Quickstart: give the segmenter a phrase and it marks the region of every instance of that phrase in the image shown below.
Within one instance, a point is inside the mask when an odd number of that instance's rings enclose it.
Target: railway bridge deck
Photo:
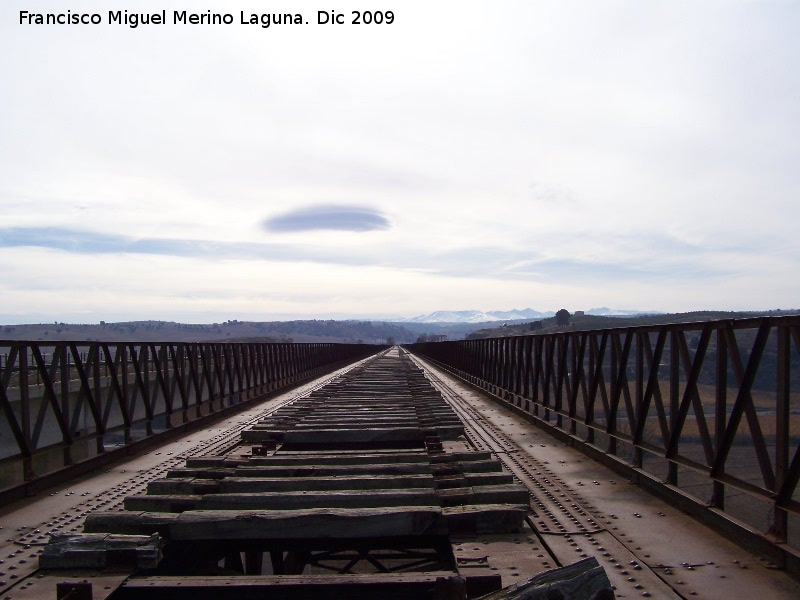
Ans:
[[[108,467],[1,508],[0,587],[3,599],[55,598],[58,582],[88,582],[93,598],[375,598],[514,598],[555,584],[565,597],[674,598],[800,597],[800,584],[771,562],[726,539],[545,432],[516,411],[424,359],[396,346],[249,406],[204,429],[181,435]]]

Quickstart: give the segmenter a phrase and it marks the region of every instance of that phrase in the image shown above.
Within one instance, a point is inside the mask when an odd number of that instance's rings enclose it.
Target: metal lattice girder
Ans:
[[[787,512],[800,516],[800,503],[794,500],[800,480],[800,449],[793,449],[800,432],[792,429],[791,414],[798,409],[794,395],[800,387],[800,316],[783,316],[549,333],[517,337],[414,344],[409,349],[435,361],[505,400],[509,398],[538,421],[592,446],[600,434],[606,441],[605,452],[618,454],[617,441],[634,450],[622,459],[638,469],[651,456],[668,461],[667,483],[680,486],[678,466],[710,480],[714,494],[702,500],[724,509],[726,487],[746,492],[772,508],[773,522],[769,530],[785,540]],[[743,448],[754,456],[757,472],[737,473],[730,458],[735,447],[739,456]]]
[[[204,416],[291,384],[347,361],[359,360],[377,351],[382,347],[359,344],[304,344],[138,343],[56,342],[49,346],[40,342],[0,340],[0,346],[7,348],[7,357],[0,373],[0,410],[14,444],[1,447],[0,460],[10,464],[19,463],[26,480],[39,479],[51,471],[38,472],[42,463],[52,470],[51,460],[36,461],[36,456],[61,449],[65,468],[73,462],[73,446],[94,439],[96,452],[104,453],[107,445],[136,443],[142,429],[146,439],[180,423],[172,423],[171,417],[180,410],[183,421]],[[26,495],[26,483],[0,491],[9,498]],[[191,407],[197,408],[194,415],[187,414]]]

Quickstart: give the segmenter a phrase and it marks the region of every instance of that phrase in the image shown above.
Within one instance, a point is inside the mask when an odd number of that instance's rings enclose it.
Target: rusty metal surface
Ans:
[[[185,468],[171,469],[164,479],[149,486],[147,494],[127,498],[125,513],[105,513],[87,520],[87,531],[113,533],[150,532],[155,526],[167,541],[163,571],[183,575],[205,561],[211,571],[222,555],[249,553],[255,562],[240,566],[247,575],[271,569],[274,574],[315,574],[318,569],[334,568],[344,574],[396,571],[420,571],[456,567],[446,535],[455,531],[517,532],[523,525],[529,499],[523,487],[503,481],[497,485],[494,476],[503,470],[498,460],[464,445],[463,451],[444,452],[442,440],[454,440],[464,433],[464,426],[418,368],[395,351],[378,356],[309,395],[278,409],[243,432],[241,446],[213,459],[187,459]],[[393,484],[381,489],[364,483],[368,475],[403,480],[410,476],[428,475],[426,486],[405,490]],[[217,482],[190,496],[169,482],[191,479]],[[338,475],[346,487],[332,485]],[[202,543],[197,545],[180,544],[185,540]],[[164,518],[154,519],[160,510]]]
[[[424,585],[424,577],[464,580],[474,595],[529,579],[557,567],[594,556],[605,570],[619,598],[673,598],[798,597],[800,585],[764,560],[721,538],[671,506],[648,495],[633,484],[541,430],[519,414],[423,360],[415,359],[462,424],[462,434],[446,439],[424,438],[413,448],[385,447],[385,443],[326,451],[322,445],[287,445],[279,439],[243,443],[240,432],[255,427],[277,439],[294,429],[320,431],[318,421],[341,419],[349,427],[370,428],[370,420],[361,418],[358,406],[369,406],[377,421],[394,422],[404,411],[383,408],[373,402],[377,379],[365,385],[350,382],[351,403],[347,410],[334,392],[344,379],[329,376],[327,392],[320,381],[247,410],[215,428],[190,435],[91,477],[86,477],[27,504],[21,502],[0,512],[0,546],[1,598],[54,598],[56,581],[88,579],[94,583],[95,598],[106,598],[125,580],[126,572],[84,571],[44,572],[36,570],[36,557],[49,532],[81,532],[87,515],[105,510],[120,514],[126,497],[147,498],[148,484],[159,494],[183,490],[190,478],[169,478],[168,474],[194,468],[205,474],[219,469],[222,479],[195,479],[195,493],[217,495],[230,470],[232,488],[243,485],[246,469],[301,469],[297,482],[283,475],[272,481],[300,492],[302,479],[307,479],[311,489],[343,489],[335,475],[315,475],[301,464],[312,461],[321,471],[343,467],[358,471],[373,465],[428,465],[429,472],[413,485],[434,490],[446,505],[454,492],[468,502],[482,502],[472,491],[512,478],[528,492],[530,513],[519,530],[502,533],[450,531],[445,550],[439,534],[423,538],[432,546],[408,552],[410,537],[381,545],[381,538],[337,542],[313,556],[297,554],[305,547],[291,542],[290,552],[279,558],[290,572],[304,566],[298,581],[285,581],[284,593],[304,577],[321,576],[359,561],[406,573],[395,580],[396,585]],[[267,553],[256,566],[256,547],[250,546],[241,554],[238,567],[227,557],[217,576],[227,579],[224,587],[248,586],[258,588],[281,585],[272,573]],[[143,588],[159,586],[167,592],[192,575],[137,575],[127,592],[132,597],[147,597]],[[431,429],[452,427],[452,421],[439,408],[414,412]],[[322,420],[306,401],[324,397],[330,411]],[[369,489],[398,489],[383,474]],[[405,394],[399,386],[387,403],[401,405]],[[428,513],[451,510],[442,506],[423,508]],[[379,574],[382,584],[391,583],[391,574]],[[269,547],[277,548],[288,541],[275,540]],[[367,575],[353,568],[350,576]],[[489,468],[492,460],[503,469]],[[464,470],[469,458],[474,467]],[[327,585],[321,578],[314,585]]]
[[[236,409],[260,397],[374,353],[380,347],[354,344],[194,343],[141,343],[33,342],[0,340],[0,465],[0,502],[7,502],[35,491],[37,486],[80,474],[138,445],[149,445],[158,435],[171,436],[178,429]]]
[[[76,569],[64,571],[41,571],[22,581],[15,587],[4,592],[3,598],[9,598],[13,600],[56,600],[56,589],[59,584],[68,583],[79,583],[86,582],[91,584],[91,600],[103,600],[120,586],[130,574],[129,571],[115,571],[111,569],[102,571],[92,570]]]
[[[543,566],[573,562],[584,556],[595,556],[607,571],[619,598],[651,597],[656,598],[737,598],[742,597],[787,598],[800,596],[800,584],[763,557],[756,556],[712,531],[680,511],[645,492],[633,483],[591,460],[577,450],[557,440],[493,399],[426,361],[414,358],[427,369],[433,382],[466,420],[470,442],[480,447],[492,447],[509,470],[530,489],[535,516],[530,517],[536,534],[525,541],[531,544],[534,536],[544,550],[538,553]],[[490,546],[475,546],[475,553],[491,556]]]
[[[276,572],[292,577],[301,572],[313,583],[332,568],[344,574],[365,575],[377,570],[397,594],[416,581],[411,572],[432,573],[450,569],[452,579],[464,582],[470,598],[551,570],[557,564],[539,560],[539,553],[547,552],[523,518],[530,506],[526,488],[512,482],[496,454],[482,451],[465,439],[465,427],[445,401],[424,378],[394,351],[391,360],[375,360],[375,367],[356,376],[348,376],[266,415],[248,430],[257,432],[258,441],[246,435],[240,445],[227,447],[206,458],[188,458],[184,465],[169,467],[144,495],[134,489],[137,504],[151,502],[172,510],[169,493],[179,494],[186,485],[195,485],[197,501],[227,504],[234,498],[224,490],[269,486],[297,490],[334,489],[343,487],[331,483],[338,471],[350,485],[330,495],[333,502],[371,502],[371,509],[324,509],[329,517],[324,525],[318,509],[305,510],[290,506],[258,512],[236,510],[234,506],[221,511],[196,511],[187,506],[177,517],[162,522],[192,522],[198,529],[158,526],[167,539],[164,568],[174,576],[182,573],[188,578],[203,563],[208,574],[240,572],[242,585],[259,572],[266,577],[259,585],[267,586]],[[386,498],[408,493],[391,484],[380,493],[358,491],[364,481],[348,473],[382,472],[383,481],[398,468],[395,477],[406,478],[405,470],[426,474],[431,506],[380,508]],[[403,517],[425,513],[435,527],[388,538],[381,531],[404,532]],[[136,578],[137,584],[126,586],[126,595],[152,586],[174,586],[156,572],[156,579]],[[100,515],[90,530],[113,533],[116,520]],[[274,533],[263,535],[240,526],[249,519],[264,532],[267,518]],[[274,503],[279,498],[268,491],[243,500]],[[384,427],[400,418],[403,424],[389,437],[384,436]],[[325,494],[311,491],[303,503],[325,502]],[[364,520],[384,513],[389,521],[371,526]],[[130,524],[141,514],[131,510],[129,515],[113,511]],[[481,544],[490,546],[490,556],[473,556]],[[202,544],[180,545],[180,539],[189,534]],[[349,442],[339,438],[340,426],[351,432]],[[229,561],[231,553],[247,557],[245,561]],[[308,523],[327,529],[313,535]],[[336,524],[342,519],[352,519],[349,529]],[[399,374],[404,382],[390,383],[398,374],[396,363],[402,367]],[[305,431],[315,435],[295,437],[291,433]],[[515,505],[496,504],[506,497]],[[424,597],[441,597],[431,590]],[[285,588],[283,579],[273,585]],[[218,525],[208,529],[209,519]],[[187,496],[172,496],[183,502]],[[394,579],[386,571],[399,573]]]
[[[541,425],[596,454],[619,458],[618,462],[661,480],[681,493],[672,497],[721,530],[736,530],[717,514],[721,511],[762,534],[749,539],[766,553],[772,543],[773,559],[800,573],[800,317],[790,316],[581,331],[513,337],[409,345],[410,349],[443,365],[469,382],[514,405]],[[704,505],[714,509],[703,514]]]
[[[31,498],[4,505],[0,510],[0,598],[55,597],[55,582],[63,580],[80,580],[106,577],[103,571],[59,571],[49,574],[38,570],[38,555],[52,533],[80,533],[87,515],[96,510],[121,510],[125,497],[145,492],[148,482],[163,476],[169,469],[183,464],[188,456],[210,456],[228,451],[238,444],[240,432],[279,408],[311,392],[355,366],[350,365],[310,382],[289,393],[272,398],[266,402],[250,407],[207,430],[192,433],[148,452],[118,463],[100,472],[84,476],[66,485],[54,487]],[[104,583],[102,587],[94,586],[94,598],[105,598],[115,586],[108,588]],[[42,594],[46,582],[53,585],[50,594]],[[115,580],[121,575],[113,574],[111,578]],[[131,575],[129,570],[123,576]]]

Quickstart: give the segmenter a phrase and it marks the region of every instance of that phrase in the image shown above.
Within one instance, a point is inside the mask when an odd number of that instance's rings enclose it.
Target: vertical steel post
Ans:
[[[563,392],[565,377],[567,377],[568,369],[567,365],[568,361],[568,353],[571,337],[570,333],[565,333],[557,338],[557,347],[558,367],[556,371],[556,387],[553,405],[556,412],[556,427],[563,430]]]
[[[726,404],[727,398],[728,374],[728,349],[723,327],[718,327],[716,336],[717,350],[716,373],[715,424],[715,454],[720,452],[727,425],[727,408]],[[718,481],[714,481],[711,503],[714,507],[724,510],[725,504],[725,485]]]
[[[147,393],[143,395],[143,401],[150,403],[150,410],[146,411],[146,415],[155,415],[155,394],[151,393],[149,357],[149,348],[146,344],[142,344],[139,352],[140,360],[140,367],[142,371],[142,380]],[[147,436],[153,435],[153,417],[147,416],[145,426]]]
[[[93,395],[101,418],[101,422],[104,422],[103,405],[100,394],[101,386],[100,355],[100,349],[99,344],[94,344],[90,345],[88,352],[92,366],[92,375]],[[97,445],[97,450],[98,454],[105,452],[104,443],[104,436],[98,432]]]
[[[643,332],[637,332],[636,337],[636,363],[635,412],[634,422],[637,430],[641,420],[645,418],[644,411],[644,387],[645,383],[644,370],[644,339],[647,335],[649,340],[649,333]],[[643,468],[643,452],[640,446],[634,444],[633,459],[633,466],[637,468]],[[633,433],[635,437],[635,429]]]
[[[669,401],[670,411],[669,416],[670,432],[674,431],[678,424],[678,411],[680,398],[679,393],[679,355],[678,336],[683,334],[673,329],[670,332],[670,363],[669,367],[670,381],[670,388]],[[677,463],[670,461],[668,467],[667,483],[678,486],[678,468]]]
[[[56,351],[59,355],[59,374],[61,405],[61,410],[68,427],[72,420],[70,410],[70,387],[68,365],[68,355],[66,344],[59,347],[54,348],[53,359],[55,360]],[[63,461],[64,465],[69,465],[73,463],[72,446],[73,442],[71,441],[65,445],[63,451]],[[76,432],[70,431],[71,436]],[[76,404],[76,409],[80,408]]]
[[[578,360],[580,342],[578,340],[579,333],[574,334],[570,355],[571,385],[572,387],[570,397],[568,401],[569,423],[569,427],[568,431],[570,435],[576,435],[577,431],[577,419],[575,418],[577,410],[577,399],[580,386],[580,378],[577,372],[584,367]]]
[[[61,407],[62,413],[67,420],[71,422],[70,405],[70,397],[69,374],[67,366],[68,357],[67,346],[63,345],[54,349],[53,358],[58,352],[59,368],[59,374]]]
[[[607,417],[606,430],[608,435],[607,452],[615,456],[617,452],[617,441],[616,437],[617,429],[617,421],[618,406],[621,392],[619,388],[620,384],[618,378],[618,370],[620,358],[617,349],[619,345],[619,332],[612,332],[609,334],[611,345],[610,361],[609,386],[610,393],[609,402],[609,413]]]
[[[128,371],[127,348],[126,344],[120,344],[117,349],[117,354],[119,361],[119,367],[118,372],[121,380],[120,384],[122,397],[119,400],[121,407],[125,406],[123,414],[128,414],[129,418],[124,428],[124,442],[126,445],[132,443],[132,432],[131,423],[133,420],[133,415],[129,413],[130,407],[128,384]]]
[[[588,336],[589,354],[589,368],[588,372],[590,380],[589,385],[589,390],[588,405],[586,409],[585,422],[587,426],[587,430],[586,441],[590,444],[594,444],[595,440],[594,419],[595,404],[596,396],[595,373],[597,366],[596,338],[594,334],[590,332]]]
[[[777,344],[776,427],[775,472],[775,487],[773,491],[780,492],[785,482],[790,463],[790,334],[788,326],[777,326]],[[769,532],[781,542],[786,542],[788,535],[788,513],[783,507],[775,505],[774,519]]]
[[[29,348],[27,345],[22,345],[19,349],[18,357],[19,369],[19,377],[21,408],[21,426],[26,445],[33,454],[34,448],[30,447],[32,442],[31,429],[29,379],[28,356]],[[32,455],[23,457],[23,478],[27,481],[32,480],[35,476]]]

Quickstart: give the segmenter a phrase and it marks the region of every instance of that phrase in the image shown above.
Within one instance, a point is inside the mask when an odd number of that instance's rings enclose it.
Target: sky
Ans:
[[[80,322],[158,319],[191,322],[309,318],[398,318],[445,310],[584,310],[594,307],[664,311],[800,308],[800,2],[784,0],[627,0],[421,1],[205,0],[5,0],[0,7],[0,323]],[[20,25],[21,12],[99,14],[98,25]],[[166,24],[130,26],[108,23],[108,10],[166,14]],[[231,13],[231,25],[173,24],[173,11]],[[393,23],[352,25],[352,12],[364,5],[393,12]],[[241,24],[241,16],[298,12],[307,24]],[[318,10],[343,16],[344,24],[318,24]]]

